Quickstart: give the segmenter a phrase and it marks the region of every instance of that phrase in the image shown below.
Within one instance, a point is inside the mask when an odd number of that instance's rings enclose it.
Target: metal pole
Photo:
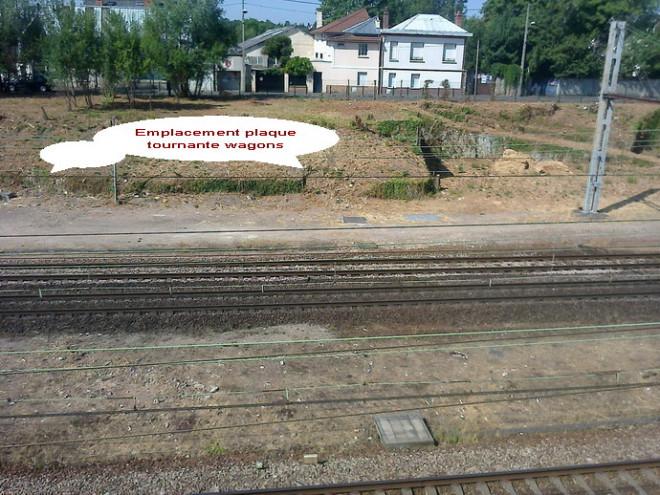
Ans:
[[[529,22],[529,15],[530,5],[528,2],[527,7],[525,25],[524,38],[522,51],[521,64],[521,71],[518,92],[518,94],[521,98],[523,95],[523,87],[524,71],[526,51],[526,47],[528,34]]]
[[[119,203],[118,198],[119,193],[118,186],[118,170],[117,163],[113,163],[113,185],[114,199],[115,203]]]
[[[239,93],[245,92],[246,80],[246,74],[245,51],[245,13],[247,12],[245,8],[245,0],[242,0],[242,15],[241,22],[242,28],[241,61],[241,78],[240,85],[241,85]]]
[[[480,40],[477,40],[476,62],[475,66],[474,89],[473,93],[476,98],[477,93],[478,75],[479,58]]]
[[[613,98],[609,96],[616,90],[623,49],[626,22],[621,21],[611,21],[606,57],[601,85],[598,116],[594,138],[593,147],[590,163],[589,177],[585,194],[583,213],[597,213],[598,205],[603,181],[609,136],[613,114]]]

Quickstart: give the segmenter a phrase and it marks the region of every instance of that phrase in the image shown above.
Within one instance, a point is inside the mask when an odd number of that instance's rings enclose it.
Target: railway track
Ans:
[[[391,258],[387,257],[312,260],[232,261],[224,263],[183,264],[174,272],[175,264],[168,262],[155,265],[117,261],[105,264],[57,264],[3,265],[0,287],[0,315],[17,317],[93,313],[208,312],[389,306],[471,302],[520,301],[598,298],[653,297],[660,295],[660,254],[623,255],[619,254],[588,258],[576,255],[545,257],[507,257],[439,258],[435,256]]]
[[[630,494],[643,495],[655,495],[660,493],[660,458],[637,461],[564,467],[498,472],[468,475],[447,476],[372,482],[237,491],[209,492],[204,495],[250,495],[273,494],[302,495],[445,495],[467,495],[471,494],[488,495],[562,495],[585,494],[591,495],[610,494],[626,495]]]

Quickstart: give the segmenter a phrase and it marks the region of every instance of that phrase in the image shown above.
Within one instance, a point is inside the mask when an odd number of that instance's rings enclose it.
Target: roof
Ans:
[[[362,22],[344,30],[343,32],[359,36],[378,36],[380,33],[380,22],[377,16],[375,16]]]
[[[229,54],[238,54],[242,53],[242,49],[249,50],[267,41],[272,38],[283,35],[286,36],[290,34],[294,31],[299,31],[299,28],[295,26],[287,26],[270,29],[252,38],[248,39],[243,42],[239,43],[234,47],[230,48]]]
[[[445,36],[469,37],[473,35],[452,22],[437,14],[418,14],[389,29],[384,29],[380,31],[384,34],[408,34]]]
[[[371,17],[365,8],[359,10],[349,14],[328,24],[316,29],[312,31],[312,34],[325,34],[340,33],[354,26],[370,19]]]

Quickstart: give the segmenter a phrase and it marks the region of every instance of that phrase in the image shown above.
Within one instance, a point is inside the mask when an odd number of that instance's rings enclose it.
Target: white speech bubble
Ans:
[[[51,173],[75,167],[79,168],[98,167],[117,163],[128,155],[150,158],[190,161],[255,161],[302,168],[297,156],[323,150],[336,144],[340,138],[334,131],[310,124],[286,120],[263,118],[219,116],[204,116],[155,119],[132,122],[104,129],[95,135],[92,142],[82,141],[58,143],[44,148],[39,155],[43,160],[54,165]]]

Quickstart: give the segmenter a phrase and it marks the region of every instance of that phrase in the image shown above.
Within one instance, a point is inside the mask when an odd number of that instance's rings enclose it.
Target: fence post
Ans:
[[[346,95],[347,99],[350,99],[350,80],[351,79],[347,80],[346,93]]]
[[[118,170],[117,163],[113,163],[113,184],[114,200],[116,204],[119,203],[118,198],[119,193],[118,186]]]

